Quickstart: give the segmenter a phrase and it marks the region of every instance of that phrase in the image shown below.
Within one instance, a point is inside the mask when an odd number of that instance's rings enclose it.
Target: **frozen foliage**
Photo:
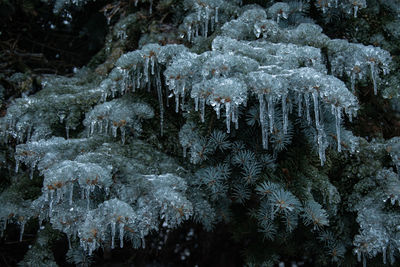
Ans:
[[[351,123],[360,108],[356,90],[356,83],[370,83],[376,96],[380,91],[384,97],[392,98],[398,91],[396,76],[391,76],[385,89],[382,76],[388,74],[392,58],[389,53],[381,48],[330,38],[322,32],[322,28],[302,16],[310,1],[268,1],[266,10],[256,5],[241,7],[240,1],[184,0],[181,6],[186,12],[179,29],[183,44],[159,44],[139,42],[139,49],[118,55],[102,78],[83,69],[70,78],[51,75],[42,77],[42,90],[33,95],[16,99],[9,105],[6,115],[0,119],[0,136],[5,144],[15,143],[15,174],[23,180],[22,170],[28,169],[30,178],[43,177],[40,195],[31,200],[24,199],[13,186],[3,191],[0,196],[3,206],[0,210],[1,232],[5,232],[8,222],[20,225],[20,241],[24,236],[25,225],[32,217],[66,234],[70,247],[67,256],[70,262],[89,267],[92,253],[97,249],[123,247],[127,240],[134,248],[145,247],[148,233],[165,228],[174,228],[191,218],[210,232],[217,223],[232,221],[232,205],[251,207],[250,215],[265,240],[284,243],[300,224],[311,232],[323,246],[326,258],[339,264],[349,249],[365,261],[381,252],[383,260],[393,261],[400,244],[398,233],[400,218],[396,207],[400,204],[400,153],[399,138],[395,137],[386,142],[373,140],[369,143],[344,128],[344,121]],[[144,132],[145,121],[159,121],[160,127],[152,130],[161,136],[169,134],[168,122],[177,120],[168,109],[171,101],[175,101],[174,112],[185,120],[173,134],[182,148],[182,155],[188,162],[188,170],[183,169],[174,160],[137,138]],[[348,1],[324,0],[313,3],[324,13],[342,10],[354,17],[367,6],[364,0]],[[109,38],[127,43],[129,27],[138,20],[135,15],[129,15],[115,24]],[[344,211],[357,213],[358,234],[344,239],[346,226],[337,219]],[[361,163],[332,181],[333,157]],[[35,265],[33,253],[40,250],[45,234],[41,231],[36,242],[24,259],[27,264]],[[84,5],[86,1],[55,1],[55,11],[60,10],[65,4]],[[155,106],[142,100],[143,91],[156,95]],[[343,190],[352,192],[347,203],[342,203]],[[317,160],[305,159],[309,154],[304,147],[310,147]],[[339,184],[341,178],[346,183],[356,184],[350,190]],[[306,141],[298,151],[294,142]],[[113,47],[109,42],[104,49],[108,54]],[[149,8],[151,14],[153,1],[144,1]],[[49,251],[42,249],[40,256],[46,257]],[[47,257],[48,265],[53,264],[53,258]],[[270,263],[277,261],[272,255]],[[157,139],[154,135],[145,140]]]
[[[320,0],[316,2],[316,6],[321,9],[323,13],[330,12],[332,8],[333,9],[340,9],[346,12],[347,14],[352,15],[356,18],[357,18],[358,12],[359,10],[367,7],[367,1],[365,0]]]
[[[214,31],[215,27],[215,24],[219,22],[219,13],[220,7],[226,6],[229,1],[221,0],[185,0],[184,4],[186,8],[191,10],[193,13],[189,14],[184,20],[183,25],[188,41],[191,41],[193,38],[198,37],[201,31],[202,36],[207,37],[210,32]]]
[[[54,267],[59,266],[55,261],[53,253],[48,246],[48,242],[52,239],[52,234],[54,237],[54,233],[48,228],[43,228],[45,229],[39,232],[35,242],[25,255],[23,261],[19,262],[18,266],[39,266],[44,265]]]
[[[1,125],[0,134],[6,143],[9,137],[16,139],[20,143],[32,140],[37,140],[50,137],[54,132],[54,124],[62,124],[65,128],[67,138],[70,130],[75,130],[80,123],[81,113],[86,112],[91,106],[99,101],[102,94],[101,87],[97,87],[97,82],[86,81],[82,76],[86,75],[85,70],[83,70],[75,77],[70,78],[58,76],[47,76],[43,77],[42,82],[43,89],[33,96],[16,99],[12,106],[8,110],[7,115],[1,119]]]
[[[125,143],[126,131],[131,131],[140,136],[141,130],[141,119],[149,119],[153,117],[154,113],[151,107],[144,103],[132,103],[132,99],[128,97],[122,98],[103,103],[96,106],[91,111],[86,114],[86,117],[83,123],[88,129],[88,135],[90,136],[96,133],[102,134],[103,133],[107,134],[110,132],[116,138],[118,129],[120,132],[122,143]]]
[[[12,218],[8,214],[14,214],[21,226],[31,217],[39,217],[39,221],[48,220],[52,223],[53,228],[63,231],[70,238],[79,237],[82,246],[89,254],[107,241],[114,247],[114,236],[118,228],[120,244],[122,248],[124,238],[128,238],[138,246],[145,246],[144,237],[153,229],[158,229],[160,219],[168,227],[175,227],[188,218],[193,212],[192,203],[186,198],[185,193],[187,186],[182,178],[169,172],[174,172],[179,168],[173,161],[164,155],[154,151],[144,144],[138,141],[132,141],[128,147],[120,147],[116,144],[106,143],[106,139],[80,139],[66,140],[62,138],[53,138],[46,141],[30,142],[18,146],[16,153],[18,160],[33,167],[37,165],[38,169],[44,176],[42,195],[28,206],[21,203],[25,208],[8,205],[8,210],[2,209],[2,219],[5,223]],[[9,196],[3,203],[19,203]],[[106,200],[98,205],[99,197]],[[153,162],[158,162],[156,167]],[[99,142],[104,144],[98,146]],[[7,197],[3,192],[2,196]]]
[[[75,6],[80,7],[84,6],[87,2],[92,1],[97,1],[95,0],[55,0],[54,5],[54,10],[53,8],[54,13],[59,13],[61,12],[70,6]],[[148,3],[149,5],[149,13],[152,14],[153,0],[135,0],[131,1],[133,2],[135,7],[138,5],[139,1],[142,3]],[[49,1],[47,0],[41,0],[44,1]]]
[[[389,208],[392,206],[398,205],[400,184],[399,175],[391,169],[383,168],[377,160],[372,158],[382,157],[388,152],[393,158],[393,164],[398,165],[398,159],[396,157],[398,142],[397,137],[386,143],[375,141],[362,152],[366,158],[371,158],[370,162],[371,166],[362,166],[358,167],[358,172],[359,182],[355,185],[353,194],[350,197],[349,206],[349,210],[357,212],[357,221],[360,227],[359,234],[354,237],[353,244],[355,246],[354,251],[360,261],[365,265],[368,258],[374,257],[381,252],[383,263],[389,262],[393,264],[395,260],[395,254],[398,250],[399,242],[398,230],[400,215],[397,209]]]

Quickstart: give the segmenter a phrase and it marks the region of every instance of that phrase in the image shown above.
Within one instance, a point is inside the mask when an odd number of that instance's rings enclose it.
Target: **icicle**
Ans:
[[[362,256],[362,261],[363,267],[366,267],[366,263],[367,263],[366,259],[366,255],[364,252]]]
[[[130,78],[132,87],[132,92],[135,92],[136,86],[136,84],[134,74],[132,74],[131,79]]]
[[[218,11],[219,7],[216,7],[215,10],[215,23],[218,23]]]
[[[309,108],[309,94],[307,93],[304,94],[305,105],[306,113],[306,118],[309,125],[311,122],[311,118]]]
[[[115,234],[116,226],[116,222],[112,221],[114,222],[111,222],[111,249],[114,249],[114,244]]]
[[[287,98],[287,104],[289,112],[288,114],[292,114],[293,112],[293,104],[291,98]]]
[[[144,70],[143,68],[145,79],[145,83],[148,83],[149,81],[149,69],[148,71],[149,65],[149,57],[146,56],[144,63],[144,68],[143,66]]]
[[[335,110],[336,127],[336,131],[338,147],[338,152],[341,152],[341,137],[340,133],[341,115],[341,111],[342,113],[341,107],[336,107]]]
[[[195,104],[195,110],[197,113],[198,109],[199,103],[199,98],[197,97],[196,96],[194,100]]]
[[[350,122],[352,122],[353,117],[352,110],[353,109],[349,109],[347,112],[348,117]]]
[[[152,0],[150,0],[149,14],[151,15],[152,13],[152,7],[153,3]]]
[[[220,119],[220,108],[221,106],[219,102],[217,102],[214,108],[216,112],[217,116],[217,119]]]
[[[361,262],[361,252],[357,249],[356,253],[357,255],[357,261],[360,262]]]
[[[226,114],[226,121],[227,133],[230,133],[230,129],[231,115],[231,109],[230,102],[226,102],[225,104]]]
[[[314,105],[315,122],[317,131],[317,138],[319,157],[321,162],[321,166],[323,166],[325,161],[325,150],[323,141],[325,133],[324,132],[322,127],[320,123],[319,114],[319,110],[318,93],[314,92],[312,93]]]
[[[35,167],[36,163],[34,162],[31,167],[30,170],[30,180],[34,179],[33,178]]]
[[[154,75],[155,74],[154,70],[155,66],[155,60],[153,56],[151,58],[151,74]]]
[[[69,186],[69,205],[72,205],[73,201],[73,189],[74,185],[72,181]]]
[[[298,93],[297,96],[297,101],[298,113],[298,117],[301,117],[302,113],[302,101],[303,97],[301,93]]]
[[[286,100],[287,102],[287,97],[288,96],[284,95],[282,97],[282,108],[283,130],[284,134],[287,134],[288,120],[288,114],[287,105]]]
[[[270,130],[271,134],[274,130],[274,105],[273,101],[272,96],[268,95],[267,97],[268,109],[268,114],[269,120]]]
[[[88,186],[86,189],[84,189],[86,192],[87,206],[87,210],[89,210],[90,206],[90,190]]]
[[[25,224],[25,221],[22,221],[21,223],[20,234],[19,241],[21,242],[23,237]]]
[[[387,248],[385,247],[382,248],[382,252],[383,264],[385,264],[386,266],[387,260],[387,254],[386,256],[387,252],[386,254],[387,250]]]
[[[262,131],[262,139],[263,147],[264,149],[268,149],[268,122],[266,118],[266,109],[265,105],[264,96],[263,94],[259,94],[258,96],[259,100],[259,115],[260,123]]]
[[[147,92],[150,92],[151,90],[151,80],[149,80],[149,82],[147,84]]]
[[[93,251],[95,250],[96,245],[96,241],[97,240],[93,239],[89,246],[89,254],[88,252],[89,256],[91,256]]]
[[[179,111],[179,95],[177,92],[175,95],[175,101],[176,105],[175,112],[178,113]]]
[[[237,105],[234,105],[232,113],[232,120],[235,124],[235,129],[237,130],[239,128],[238,119],[239,113]]]
[[[33,125],[29,124],[27,130],[27,142],[30,141],[31,137],[32,130],[32,126]]]
[[[62,193],[60,188],[57,188],[56,191],[56,203],[59,203],[61,199],[61,193]]]
[[[376,76],[375,63],[373,62],[370,63],[371,79],[373,80],[374,94],[377,95],[377,85]]]
[[[354,8],[354,18],[357,18],[358,9],[359,9],[358,5],[355,5]]]
[[[106,120],[106,124],[104,130],[105,134],[108,134],[109,122],[109,120]]]
[[[120,223],[119,226],[119,234],[120,244],[120,248],[123,248],[123,244],[124,232],[124,226],[126,226],[122,223]]]
[[[126,132],[125,127],[121,127],[120,129],[121,135],[121,140],[122,144],[125,144],[125,138]]]
[[[100,131],[98,131],[100,135],[103,131],[103,121],[102,120],[98,122],[99,128],[98,126],[99,130]]]
[[[351,90],[353,94],[355,91],[355,75],[356,75],[354,71],[354,69],[351,73]]]
[[[109,187],[105,187],[104,189],[107,197],[108,197],[110,192],[110,188]]]
[[[318,129],[320,128],[319,113],[319,108],[318,93],[314,92],[312,94],[314,105],[314,110],[315,118],[316,128]]]
[[[49,210],[49,217],[53,216],[52,215],[53,198],[54,194],[54,190],[50,190],[50,195]]]
[[[181,90],[180,94],[182,101],[181,106],[181,110],[184,111],[185,99],[185,82],[183,81],[182,89]]]
[[[67,126],[65,127],[66,131],[66,139],[69,139],[69,127]]]
[[[141,238],[142,244],[142,248],[145,249],[146,245],[145,239],[143,235],[143,233]]]
[[[135,8],[137,5],[139,0],[135,0],[135,4],[134,2]]]
[[[43,191],[44,199],[46,202],[47,202],[49,198],[49,193],[47,189],[43,190],[44,192]]]
[[[207,37],[208,35],[208,31],[209,15],[209,9],[207,6],[205,9],[206,17],[204,23],[204,37]]]
[[[90,126],[90,136],[92,136],[94,132],[96,121],[92,120],[94,121],[91,121]]]
[[[165,95],[167,96],[166,99],[166,106],[169,107],[169,98],[172,96],[170,95],[169,94],[169,88],[167,87],[165,87]]]
[[[201,122],[204,123],[205,119],[205,100],[206,99],[202,98],[200,100],[201,119]]]
[[[117,136],[117,131],[118,127],[114,125],[112,127],[111,125],[112,135],[115,139]]]
[[[186,158],[187,154],[187,146],[183,146],[183,157]]]
[[[142,76],[143,75],[139,72],[137,72],[137,77],[136,88],[138,88],[138,90],[141,86],[140,80]]]
[[[71,238],[69,234],[67,234],[68,246],[69,250],[70,249],[72,248],[71,243]]]
[[[16,159],[15,173],[18,173],[19,167],[19,163],[20,165],[19,159]]]
[[[191,25],[188,25],[187,34],[187,38],[189,43],[191,41],[192,29]]]
[[[163,136],[163,132],[164,116],[163,98],[162,93],[162,87],[160,73],[160,71],[157,67],[156,73],[156,83],[158,99],[159,104],[160,118],[160,135]]]
[[[394,253],[393,249],[389,249],[389,255],[390,263],[392,266],[395,262],[395,258],[394,255],[393,251]]]

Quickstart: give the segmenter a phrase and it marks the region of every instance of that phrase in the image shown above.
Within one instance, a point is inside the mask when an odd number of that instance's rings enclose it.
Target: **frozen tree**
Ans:
[[[31,266],[45,258],[48,266],[56,264],[46,243],[52,238],[47,231],[56,230],[65,235],[69,245],[68,260],[80,266],[90,266],[95,251],[122,248],[128,243],[135,248],[146,248],[150,233],[168,231],[189,222],[203,225],[204,230],[211,231],[219,224],[251,228],[238,232],[238,238],[248,239],[246,233],[253,231],[267,249],[265,253],[247,250],[245,261],[250,265],[273,264],[293,256],[292,245],[301,244],[299,251],[315,265],[343,264],[355,257],[365,265],[379,254],[385,264],[395,262],[400,247],[398,206],[400,202],[400,147],[399,138],[368,140],[355,131],[352,124],[364,110],[359,88],[371,86],[373,98],[399,99],[398,73],[390,72],[399,64],[385,47],[339,39],[326,33],[310,16],[312,7],[322,19],[340,13],[349,21],[356,21],[362,12],[369,12],[369,1],[267,1],[261,6],[246,1],[204,0],[168,1],[137,1],[131,2],[133,10],[112,24],[111,19],[121,6],[109,6],[103,9],[111,28],[103,50],[108,58],[94,69],[82,68],[72,76],[43,75],[39,92],[14,99],[8,106],[6,114],[0,118],[0,135],[4,145],[12,149],[12,183],[1,192],[0,228],[3,234],[10,223],[18,224],[22,241],[26,224],[38,220],[40,226],[37,239],[20,264]],[[167,6],[181,16],[175,19],[176,43],[158,43],[150,31],[142,35],[137,48],[126,50],[133,37],[130,32],[144,15],[152,16]],[[41,191],[33,198],[21,196],[19,182],[40,179]],[[54,12],[59,13],[75,6],[83,9],[88,1],[54,1]],[[399,15],[395,1],[370,1],[382,9],[391,9],[393,18]],[[288,249],[275,249],[267,243],[287,245]]]

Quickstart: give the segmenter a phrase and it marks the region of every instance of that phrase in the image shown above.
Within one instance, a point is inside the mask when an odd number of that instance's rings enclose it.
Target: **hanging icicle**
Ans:
[[[298,115],[298,117],[301,117],[302,115],[302,105],[303,95],[299,92],[298,92],[296,97],[297,101]]]
[[[226,114],[226,121],[227,133],[230,133],[230,129],[231,115],[231,104],[230,102],[226,102],[225,104]]]
[[[200,99],[200,104],[201,118],[201,122],[204,123],[205,119],[205,99],[203,98]]]
[[[19,159],[16,159],[15,172],[16,173],[18,173],[19,169],[20,162]]]
[[[307,121],[310,126],[311,123],[311,119],[309,105],[310,105],[309,102],[309,95],[310,94],[306,93],[304,95],[305,104],[306,116]]]
[[[124,226],[126,226],[122,223],[120,223],[119,226],[119,234],[120,244],[120,248],[123,248],[124,242],[123,243],[124,233]]]
[[[385,266],[387,262],[387,247],[384,246],[382,249],[382,253],[383,263]]]
[[[375,63],[372,59],[369,64],[370,64],[371,80],[372,78],[374,90],[374,95],[377,95],[377,75],[375,65]]]
[[[23,238],[24,230],[25,226],[25,222],[23,219],[20,223],[20,231],[19,242],[21,242]]]
[[[268,116],[270,128],[270,133],[273,133],[274,129],[274,103],[271,95],[267,95],[268,112]]]
[[[51,219],[52,214],[53,200],[54,194],[54,190],[50,190],[50,195],[49,210],[49,216]]]
[[[69,186],[69,205],[72,205],[73,201],[73,189],[74,185],[72,181]]]
[[[163,102],[162,87],[160,74],[160,70],[158,64],[156,67],[156,84],[158,99],[160,115],[160,135],[163,136],[164,130],[163,131],[164,119],[164,109]]]
[[[341,133],[340,129],[341,121],[341,115],[342,111],[341,107],[335,107],[334,111],[336,122],[336,134],[337,140],[338,152],[341,152]]]
[[[266,106],[264,98],[264,94],[260,94],[258,95],[259,103],[259,118],[262,131],[262,139],[263,147],[264,149],[268,149],[268,121],[266,117]]]
[[[283,130],[284,134],[287,134],[288,120],[288,116],[287,99],[287,95],[285,94],[286,95],[282,95],[282,114],[283,126]]]
[[[112,221],[114,222],[111,222],[111,249],[114,249],[114,242],[115,236],[116,226],[116,222]]]

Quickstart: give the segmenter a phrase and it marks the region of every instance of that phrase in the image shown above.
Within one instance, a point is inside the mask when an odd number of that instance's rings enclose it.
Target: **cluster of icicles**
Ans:
[[[163,128],[163,116],[164,112],[162,88],[161,84],[160,65],[175,57],[176,61],[170,65],[164,73],[167,89],[167,96],[169,90],[175,96],[176,112],[185,109],[185,94],[191,87],[191,96],[194,100],[195,110],[201,113],[201,121],[204,122],[205,104],[212,105],[219,119],[221,109],[225,108],[227,133],[230,133],[231,121],[238,129],[238,109],[241,104],[246,105],[248,90],[248,85],[237,78],[214,78],[207,80],[203,77],[201,82],[193,84],[189,81],[194,75],[191,71],[197,56],[186,52],[186,48],[179,46],[160,46],[152,44],[140,50],[126,54],[119,59],[116,67],[102,85],[109,84],[105,88],[103,97],[104,101],[109,94],[114,98],[118,92],[124,95],[131,87],[132,91],[145,85],[150,89],[153,80],[156,86],[159,100],[161,132]],[[289,114],[293,109],[292,99],[295,99],[299,117],[304,114],[309,124],[311,123],[311,105],[314,109],[314,119],[317,132],[317,138],[319,154],[322,166],[325,161],[326,137],[320,113],[320,99],[330,99],[332,104],[332,113],[336,119],[336,134],[338,151],[342,150],[340,128],[343,109],[342,105],[346,100],[345,110],[350,120],[355,114],[357,104],[353,94],[349,99],[341,100],[332,94],[343,94],[343,90],[348,91],[340,80],[320,73],[310,68],[302,68],[293,71],[290,75],[275,78],[271,75],[258,71],[249,73],[258,76],[261,72],[261,77],[255,78],[253,85],[262,87],[265,82],[261,82],[263,77],[271,82],[270,78],[279,79],[284,82],[284,79],[292,79],[291,83],[298,83],[296,79],[303,79],[305,84],[314,82],[315,77],[322,76],[316,79],[323,79],[325,89],[321,88],[321,93],[310,85],[308,90],[298,89],[295,97],[291,96],[288,85],[284,85],[269,93],[264,92],[260,89],[253,88],[254,93],[258,95],[263,142],[264,149],[268,149],[268,134],[274,131],[274,113],[276,103],[281,103],[283,132],[287,132]],[[182,58],[176,57],[179,51]]]
[[[383,264],[386,265],[387,263],[387,258],[389,258],[390,262],[391,266],[392,265],[395,263],[395,259],[393,249],[389,249],[389,255],[387,255],[388,248],[385,246],[383,246],[382,249],[382,254]],[[356,247],[355,252],[357,256],[357,261],[359,262],[363,261],[362,262],[363,267],[366,267],[367,265],[367,258],[368,252],[362,250],[364,249],[361,248],[357,248]],[[378,251],[374,250],[373,256],[375,257],[377,255]]]
[[[348,8],[348,13],[351,13],[352,10],[354,18],[357,18],[359,9],[365,8],[367,7],[366,0],[352,0],[350,1],[346,1],[350,3],[341,3],[343,6],[343,8]],[[325,13],[328,11],[326,10],[333,7],[338,9],[339,5],[339,0],[321,0],[317,1],[316,6],[318,7]]]
[[[219,11],[219,7],[224,2],[220,0],[213,0],[208,3],[202,2],[201,1],[195,2],[195,6],[196,12],[189,15],[185,17],[184,22],[184,26],[186,33],[187,39],[190,43],[194,38],[199,36],[201,31],[203,37],[208,37],[209,31],[213,32],[216,24],[219,22],[219,17],[218,13]]]

